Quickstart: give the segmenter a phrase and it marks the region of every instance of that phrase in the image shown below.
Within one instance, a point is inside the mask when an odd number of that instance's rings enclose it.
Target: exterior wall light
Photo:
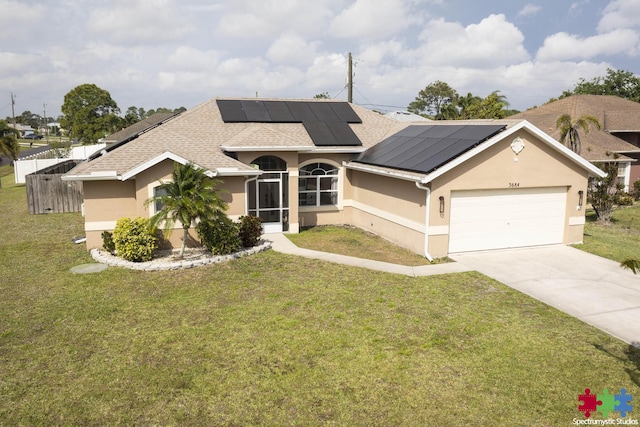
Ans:
[[[441,216],[444,216],[445,205],[445,201],[443,196],[439,196],[439,212]]]
[[[584,192],[583,190],[580,190],[578,193],[579,198],[578,203],[578,210],[581,210],[583,206]]]

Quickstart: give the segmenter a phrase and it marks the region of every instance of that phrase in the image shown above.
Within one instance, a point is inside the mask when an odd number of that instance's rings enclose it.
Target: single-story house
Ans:
[[[568,114],[574,120],[584,116],[592,116],[598,119],[601,126],[600,130],[591,124],[587,135],[580,129],[582,149],[580,153],[584,158],[594,163],[613,162],[618,163],[618,178],[627,192],[632,184],[640,178],[640,103],[615,96],[607,95],[574,95],[525,111],[509,118],[525,119],[556,139],[560,137],[560,132],[556,127],[556,121],[562,114]]]
[[[298,232],[303,227],[328,224],[349,224],[365,229],[429,258],[457,252],[582,241],[588,176],[603,176],[603,172],[525,120],[495,120],[410,123],[397,121],[351,103],[333,100],[212,99],[71,170],[62,179],[83,181],[85,222],[88,249],[101,246],[101,231],[113,229],[118,218],[154,215],[154,205],[144,206],[161,182],[170,178],[174,162],[191,162],[221,180],[231,219],[250,214],[262,218],[265,232]],[[178,244],[181,233],[172,233],[172,244]]]

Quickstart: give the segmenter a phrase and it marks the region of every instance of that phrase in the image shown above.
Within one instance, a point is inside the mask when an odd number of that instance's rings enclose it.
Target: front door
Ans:
[[[253,162],[263,170],[263,166],[268,170],[255,180],[249,182],[247,190],[248,200],[248,214],[261,218],[264,233],[276,233],[288,230],[288,172],[286,172],[286,167],[281,159],[275,158],[280,161],[274,161],[273,157],[269,156],[260,158]],[[272,169],[285,169],[277,171]]]

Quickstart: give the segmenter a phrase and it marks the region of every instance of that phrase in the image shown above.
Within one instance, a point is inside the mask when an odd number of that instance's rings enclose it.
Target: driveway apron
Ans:
[[[575,248],[562,245],[491,251],[462,253],[449,255],[454,260],[497,280],[505,284],[602,330],[630,344],[640,347],[640,276],[620,267],[619,263],[587,253]]]

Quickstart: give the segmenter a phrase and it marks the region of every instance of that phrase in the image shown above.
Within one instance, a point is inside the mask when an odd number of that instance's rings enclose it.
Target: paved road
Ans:
[[[541,247],[455,254],[450,257],[465,265],[600,329],[630,344],[640,347],[640,276],[619,267],[619,263],[587,253],[571,247],[559,245]]]

